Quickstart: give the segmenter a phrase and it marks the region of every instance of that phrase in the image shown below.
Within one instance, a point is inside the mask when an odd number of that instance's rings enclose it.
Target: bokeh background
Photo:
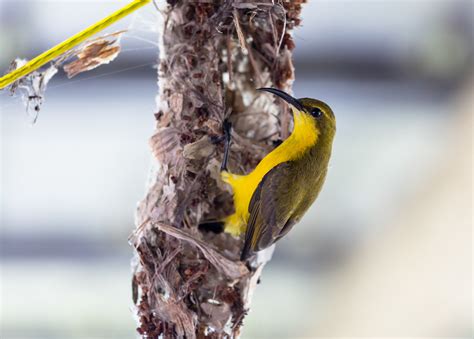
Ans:
[[[295,31],[296,96],[314,96],[331,104],[339,123],[328,179],[320,198],[301,223],[277,247],[273,261],[266,267],[243,332],[245,338],[393,337],[444,337],[469,338],[473,335],[472,298],[472,125],[474,82],[473,77],[473,2],[468,0],[357,1],[311,0],[303,10],[303,26]],[[33,127],[20,99],[0,92],[1,128],[1,262],[0,338],[134,338],[135,324],[131,308],[130,261],[133,252],[126,239],[132,230],[135,206],[144,194],[150,156],[147,141],[153,130],[156,86],[156,10],[150,5],[106,31],[130,28],[122,40],[123,51],[115,62],[67,81],[62,74],[51,81],[38,121]],[[30,58],[118,8],[128,1],[0,1],[0,69],[2,74],[15,56]]]

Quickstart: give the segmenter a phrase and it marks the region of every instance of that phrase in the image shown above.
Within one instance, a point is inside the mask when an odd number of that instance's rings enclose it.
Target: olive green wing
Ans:
[[[249,205],[249,217],[241,259],[244,260],[253,252],[262,250],[270,246],[290,230],[295,223],[292,217],[293,205],[292,207],[294,192],[290,190],[295,187],[291,173],[291,162],[285,162],[276,166],[265,175],[255,191]]]

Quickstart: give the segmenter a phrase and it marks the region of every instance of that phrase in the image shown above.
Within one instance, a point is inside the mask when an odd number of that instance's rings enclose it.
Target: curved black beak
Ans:
[[[278,89],[272,88],[260,88],[256,90],[269,92],[281,98],[296,108],[300,111],[304,111],[304,108],[300,102],[295,98],[285,92]]]

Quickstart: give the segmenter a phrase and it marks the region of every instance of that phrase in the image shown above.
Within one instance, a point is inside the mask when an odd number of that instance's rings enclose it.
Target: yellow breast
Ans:
[[[294,123],[294,128],[292,134],[278,147],[264,157],[252,172],[246,175],[238,175],[223,171],[221,174],[222,179],[232,187],[235,213],[225,219],[225,230],[234,235],[238,235],[245,231],[249,215],[248,209],[250,201],[256,189],[263,178],[268,172],[276,166],[284,162],[295,160],[302,156],[306,150],[315,145],[318,138],[318,131],[314,123],[313,118],[304,113],[298,111],[293,109]]]

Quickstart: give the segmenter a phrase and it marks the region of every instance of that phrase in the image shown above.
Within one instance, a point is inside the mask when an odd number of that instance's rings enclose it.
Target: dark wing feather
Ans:
[[[244,246],[242,251],[241,258],[242,261],[246,259],[249,255],[253,246],[253,240],[255,232],[256,226],[261,222],[256,220],[259,218],[260,201],[259,196],[260,198],[261,185],[259,184],[257,188],[252,197],[251,201],[249,205],[249,218],[246,231],[245,238]]]
[[[241,259],[245,260],[252,252],[261,250],[267,248],[289,231],[294,222],[291,217],[292,204],[290,190],[293,184],[291,176],[290,163],[282,163],[276,166],[265,175],[255,191],[249,205],[249,217]]]

